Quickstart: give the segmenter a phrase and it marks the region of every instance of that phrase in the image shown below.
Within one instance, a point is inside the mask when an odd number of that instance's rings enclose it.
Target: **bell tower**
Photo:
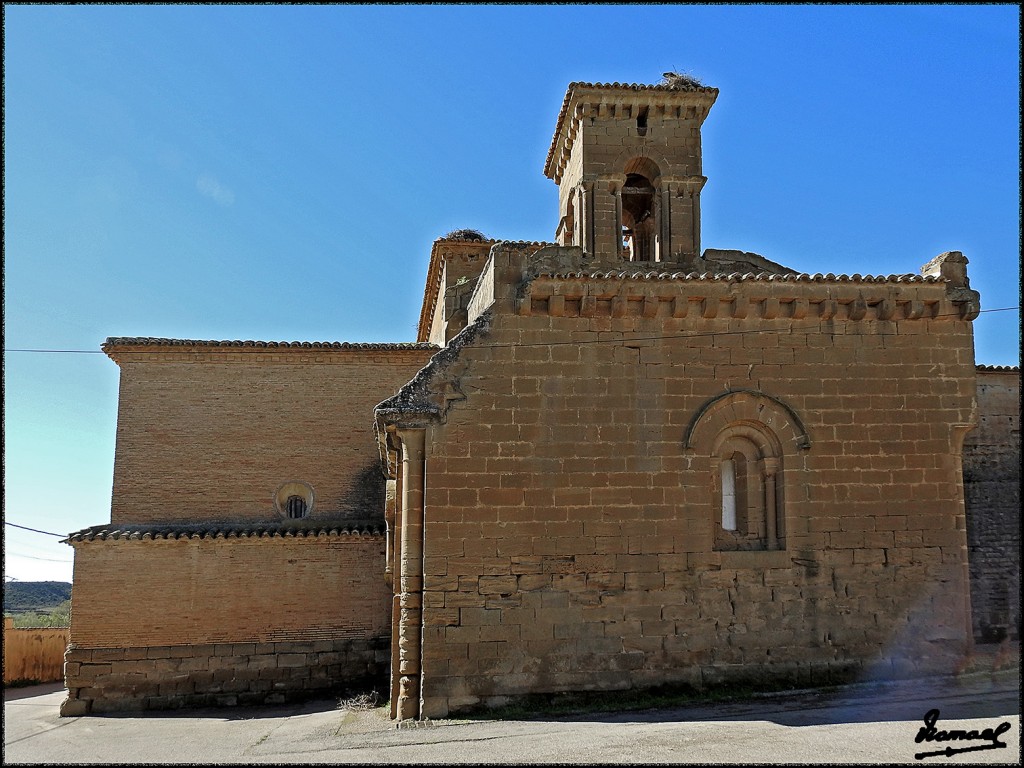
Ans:
[[[659,85],[571,83],[567,89],[545,165],[545,175],[559,186],[559,222],[556,243],[583,247],[584,257],[603,263],[625,262],[688,265],[700,256],[700,193],[707,179],[702,175],[701,126],[718,94],[717,89],[704,86],[691,77],[668,73]]]

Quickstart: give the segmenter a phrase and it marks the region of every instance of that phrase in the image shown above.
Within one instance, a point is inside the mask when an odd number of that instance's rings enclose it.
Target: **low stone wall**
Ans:
[[[235,643],[107,649],[67,648],[64,670],[68,696],[61,706],[61,716],[76,716],[117,711],[159,710],[203,706],[226,706],[282,703],[350,689],[382,688],[387,685],[390,656],[390,637],[365,639],[320,640],[305,642]]]
[[[13,628],[13,619],[5,617],[4,626],[3,677],[4,684],[21,680],[43,682],[61,681],[64,656],[69,640],[70,630],[66,628]]]

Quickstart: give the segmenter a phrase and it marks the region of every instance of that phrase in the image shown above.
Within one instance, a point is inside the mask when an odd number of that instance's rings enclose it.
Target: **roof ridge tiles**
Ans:
[[[195,347],[266,348],[336,349],[351,350],[434,350],[438,349],[437,345],[427,342],[350,342],[328,341],[289,341],[231,340],[214,340],[184,339],[157,337],[108,337],[101,346],[102,348],[124,346]]]
[[[383,535],[382,526],[362,520],[355,520],[350,522],[328,522],[299,526],[283,522],[279,523],[257,522],[249,525],[233,523],[165,524],[109,525],[98,525],[76,531],[67,536],[64,543],[100,540],[130,540],[141,541],[166,540],[207,540],[231,538],[285,538],[317,536],[363,535],[376,536]]]
[[[577,88],[617,89],[624,88],[639,90],[652,90],[670,92],[685,92],[718,91],[715,87],[703,85],[694,85],[687,87],[682,87],[665,83],[652,84],[617,82],[609,83],[575,81],[569,84],[568,89]]]
[[[810,282],[815,283],[835,282],[848,283],[934,283],[946,282],[946,278],[931,275],[925,276],[912,274],[892,275],[862,275],[858,273],[851,275],[829,273],[825,274],[819,273],[780,274],[765,272],[685,272],[639,271],[614,270],[582,272],[543,272],[538,277],[550,279],[620,279],[643,280],[685,280],[724,281]]]

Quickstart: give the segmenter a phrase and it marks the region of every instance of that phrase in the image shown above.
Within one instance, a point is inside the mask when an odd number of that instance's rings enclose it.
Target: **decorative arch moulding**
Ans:
[[[715,439],[724,426],[737,423],[766,424],[783,447],[789,444],[800,450],[811,450],[811,440],[803,421],[792,407],[780,399],[757,390],[743,389],[732,389],[710,398],[697,408],[684,431],[683,447],[688,450],[695,450],[699,430],[703,434],[703,425],[716,421],[721,421],[717,428],[712,424],[710,439]],[[722,419],[715,418],[720,414],[724,415]]]

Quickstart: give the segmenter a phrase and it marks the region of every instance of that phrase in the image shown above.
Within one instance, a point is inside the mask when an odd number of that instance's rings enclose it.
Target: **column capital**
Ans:
[[[411,453],[421,457],[425,443],[426,427],[409,427],[399,426],[396,431],[397,434],[402,443],[405,450],[402,451],[403,461],[408,461]]]
[[[707,182],[707,177],[698,175],[696,176],[662,176],[661,179],[662,188],[664,189],[671,185],[691,193],[699,192]]]
[[[598,183],[607,183],[610,189],[610,193],[614,195],[619,193],[621,189],[625,185],[627,177],[625,173],[607,173],[605,174],[600,174],[597,178]]]

